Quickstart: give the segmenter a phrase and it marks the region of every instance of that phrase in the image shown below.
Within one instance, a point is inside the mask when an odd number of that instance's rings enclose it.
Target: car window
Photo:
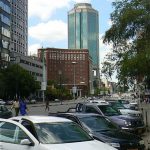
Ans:
[[[109,116],[118,115],[122,114],[120,112],[112,108],[111,106],[107,105],[100,105],[98,106],[100,110],[105,114],[103,115]]]
[[[81,122],[86,126],[92,130],[95,131],[110,130],[114,129],[118,129],[116,125],[115,125],[110,121],[107,119],[103,117],[97,116],[90,116],[86,117],[80,118]]]
[[[21,128],[17,127],[16,129],[16,133],[15,144],[20,144],[21,140],[25,139],[29,139],[29,137],[27,135]]]
[[[76,107],[76,111],[78,112],[82,112],[83,108],[83,104],[79,103],[78,103]]]
[[[13,123],[9,123],[5,122],[7,123],[1,122],[0,123],[0,134],[1,132],[0,140],[1,142],[14,143],[15,143],[15,136],[14,138],[15,133],[16,125],[12,124]]]
[[[0,141],[3,142],[16,144],[20,144],[21,140],[25,139],[29,139],[29,138],[26,134],[21,128],[14,124],[6,122],[0,122],[0,134],[1,132]]]
[[[58,122],[56,123],[41,123],[35,124],[36,131],[39,139],[41,143],[46,144],[51,144],[66,143],[81,142],[85,141],[94,140],[82,129],[76,124],[72,122]]]
[[[90,113],[95,113],[99,114],[99,113],[95,108],[87,106],[85,112]]]

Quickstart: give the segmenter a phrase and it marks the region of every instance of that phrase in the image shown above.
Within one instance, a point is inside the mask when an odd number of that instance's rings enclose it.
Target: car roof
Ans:
[[[96,116],[105,117],[101,115],[100,114],[90,113],[83,113],[79,112],[73,113],[69,112],[71,113],[68,112],[66,113],[57,113],[60,114],[64,114],[73,116],[81,118],[84,117]]]
[[[97,106],[104,105],[109,105],[109,103],[107,102],[89,102],[85,104],[88,105],[93,105]]]
[[[12,120],[19,120],[17,121],[22,120],[24,120],[22,119],[28,120],[34,123],[38,123],[51,122],[72,122],[68,119],[62,118],[61,117],[51,116],[19,116],[10,118]]]

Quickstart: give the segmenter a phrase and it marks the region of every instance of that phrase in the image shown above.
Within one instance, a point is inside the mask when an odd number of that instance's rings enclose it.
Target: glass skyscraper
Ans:
[[[10,0],[0,0],[0,68],[5,66],[6,64],[9,60],[9,51],[10,39],[11,35],[10,31],[11,21],[11,9]]]
[[[74,8],[68,12],[68,48],[73,49],[88,49],[89,51],[89,53],[92,58],[93,66],[93,70],[96,70],[97,76],[99,75],[99,34],[99,18],[98,11],[92,8],[91,4],[87,3],[77,3],[79,4],[75,4]]]

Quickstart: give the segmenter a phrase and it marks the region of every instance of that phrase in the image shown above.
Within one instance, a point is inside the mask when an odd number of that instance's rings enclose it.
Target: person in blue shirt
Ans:
[[[20,108],[19,106],[20,110],[20,113],[22,116],[27,115],[27,106],[25,101],[23,100],[25,99],[20,99],[19,104],[20,102]]]

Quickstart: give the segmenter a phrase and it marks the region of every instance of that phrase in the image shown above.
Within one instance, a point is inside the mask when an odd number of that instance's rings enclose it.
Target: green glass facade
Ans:
[[[98,12],[92,8],[91,4],[85,3],[75,4],[74,10],[73,8],[68,14],[68,48],[73,49],[88,49],[89,51],[90,56],[92,57],[93,65],[94,66],[97,68],[99,65],[99,38],[98,40],[99,34],[99,19]]]

